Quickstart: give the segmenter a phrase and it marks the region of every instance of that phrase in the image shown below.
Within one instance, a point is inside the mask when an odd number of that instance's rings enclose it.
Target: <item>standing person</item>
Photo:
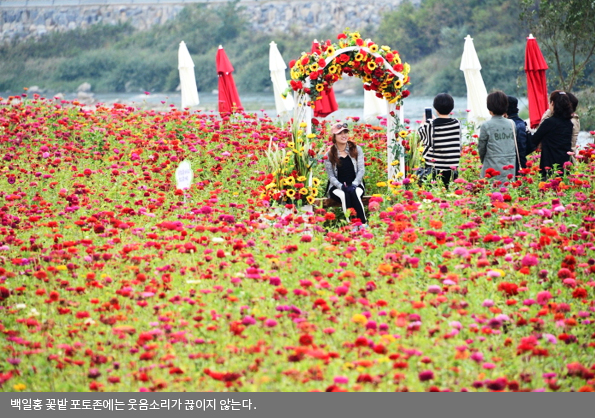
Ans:
[[[456,179],[461,153],[461,124],[457,119],[451,118],[450,114],[454,108],[454,99],[449,94],[441,93],[434,98],[433,107],[437,113],[437,118],[427,120],[419,127],[418,132],[424,148],[423,155],[426,167],[431,167],[432,180],[439,176],[446,189],[448,189],[450,181]]]
[[[327,196],[341,203],[343,211],[348,218],[348,209],[354,209],[362,225],[366,224],[367,220],[361,198],[365,190],[363,179],[365,173],[364,156],[362,148],[349,139],[349,131],[347,123],[336,123],[331,129],[333,144],[325,156],[324,166],[329,180],[327,188]]]
[[[487,107],[493,117],[482,124],[478,144],[478,150],[482,166],[480,177],[494,178],[502,182],[506,181],[514,176],[517,157],[515,138],[516,125],[511,121],[503,117],[508,108],[508,97],[503,91],[494,91],[487,96]]]
[[[535,147],[541,145],[541,155],[540,166],[542,179],[545,179],[553,174],[554,166],[558,166],[558,169],[563,169],[565,163],[570,161],[570,154],[572,150],[573,124],[571,121],[574,109],[568,94],[563,91],[556,90],[550,94],[550,111],[552,116],[544,119],[533,136],[532,141]]]
[[[573,111],[571,118],[571,121],[573,125],[573,132],[572,134],[571,149],[575,156],[576,155],[577,149],[577,144],[578,136],[580,132],[580,121],[578,116],[576,112],[579,102],[577,97],[573,94],[569,92],[566,92],[571,103]],[[540,124],[546,119],[554,115],[551,109],[547,109],[544,113],[541,120]],[[571,156],[571,161],[575,162],[574,156]],[[551,93],[554,94],[555,92]],[[551,96],[550,99],[551,102]]]
[[[516,166],[515,175],[519,175],[519,170],[526,168],[527,145],[527,123],[519,117],[518,100],[516,97],[508,96],[508,103],[507,118],[515,122],[516,130],[516,136],[518,152],[518,158],[516,161]],[[518,166],[520,162],[520,168]]]

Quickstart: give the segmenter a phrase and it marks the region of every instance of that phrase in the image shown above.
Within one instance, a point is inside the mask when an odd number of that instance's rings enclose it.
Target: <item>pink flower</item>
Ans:
[[[334,383],[337,384],[347,384],[348,382],[349,381],[347,377],[343,376],[336,376],[334,379]]]
[[[550,299],[552,299],[552,296],[550,292],[548,291],[542,291],[537,294],[537,303],[543,306],[547,304]]]
[[[441,287],[437,285],[430,285],[427,290],[429,292],[427,293],[437,294],[441,292]]]
[[[344,286],[339,286],[335,288],[335,293],[340,296],[345,295],[348,293],[349,289],[348,287]]]
[[[275,320],[271,319],[267,319],[264,323],[265,326],[271,328],[272,328],[278,325],[278,322]]]
[[[477,363],[479,363],[484,360],[484,355],[480,352],[474,352],[470,357],[471,359]]]
[[[312,236],[307,234],[306,234],[302,236],[300,240],[301,242],[305,242],[308,243],[312,241]]]
[[[242,324],[245,325],[252,325],[256,324],[256,320],[253,317],[249,316],[245,316],[242,320]]]
[[[487,362],[482,365],[482,368],[489,370],[493,369],[497,366],[493,363],[491,363]]]
[[[524,256],[521,262],[522,266],[526,267],[535,266],[538,264],[538,260],[535,256],[527,254],[527,255]]]

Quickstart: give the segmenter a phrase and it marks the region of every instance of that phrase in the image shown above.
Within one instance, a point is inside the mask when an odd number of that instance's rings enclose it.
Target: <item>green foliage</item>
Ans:
[[[595,53],[595,27],[592,23],[595,19],[595,2],[587,0],[521,0],[522,12],[522,18],[539,40],[546,55],[546,60],[550,63],[550,68],[554,69],[558,78],[556,86],[564,90],[570,90],[577,84],[586,81],[585,74],[594,71],[589,66]]]
[[[433,95],[439,92],[448,92],[454,95],[466,95],[466,89],[463,73],[459,69],[464,43],[464,37],[469,33],[474,39],[474,44],[482,66],[482,75],[488,90],[499,89],[518,94],[520,77],[524,60],[524,49],[526,30],[519,22],[519,0],[497,1],[481,1],[473,0],[453,1],[426,0],[416,7],[409,1],[404,2],[396,11],[385,16],[379,30],[379,37],[386,43],[397,48],[405,59],[412,63],[413,92],[423,95]]]
[[[219,4],[189,4],[172,20],[145,31],[136,31],[129,25],[96,25],[61,33],[52,33],[39,39],[0,46],[0,91],[19,91],[26,86],[37,85],[49,91],[73,91],[81,82],[89,82],[95,92],[154,91],[173,91],[178,87],[177,54],[179,43],[185,41],[194,61],[199,92],[217,89],[215,57],[218,46],[223,45],[235,69],[234,77],[239,89],[245,92],[260,92],[271,89],[268,66],[269,43],[274,40],[287,63],[310,49],[313,40],[336,40],[337,31],[324,28],[306,33],[299,26],[283,32],[259,33],[250,29],[238,1]],[[470,34],[483,67],[482,74],[488,90],[499,89],[521,96],[526,94],[523,68],[525,39],[530,27],[536,31],[556,28],[555,23],[561,12],[547,9],[552,16],[538,22],[531,20],[540,16],[532,7],[534,0],[423,0],[418,4],[405,0],[394,12],[385,14],[379,27],[349,28],[397,50],[412,67],[412,91],[419,95],[432,95],[442,91],[461,96],[466,94],[464,75],[459,69],[465,35]],[[568,50],[574,32],[582,43],[577,45],[578,57],[587,57],[586,40],[593,39],[592,11],[586,1],[541,0],[540,4],[559,5],[567,12],[562,30],[567,34],[558,58],[566,69],[573,58]],[[595,68],[591,60],[582,67],[578,61],[575,86],[588,86]],[[523,21],[518,20],[522,5],[525,12]],[[549,62],[555,63],[555,58],[548,57]]]

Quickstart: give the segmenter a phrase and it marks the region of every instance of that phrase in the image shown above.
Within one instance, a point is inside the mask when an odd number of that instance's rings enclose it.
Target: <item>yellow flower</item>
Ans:
[[[391,162],[391,166],[395,166],[400,164],[400,161],[399,160],[395,160]]]
[[[406,74],[408,74],[410,71],[410,65],[407,63],[404,64],[404,69],[403,73]]]
[[[352,32],[354,33],[350,33],[351,38],[355,40],[356,39],[362,38],[361,37],[361,36],[359,32]]]
[[[379,48],[378,45],[374,44],[372,44],[369,48],[372,53],[376,53],[377,52]]]
[[[293,198],[295,195],[295,190],[291,189],[290,189],[286,191],[286,195],[291,198]]]
[[[373,61],[368,61],[367,65],[368,69],[372,71],[376,69],[377,66],[375,62]]]
[[[365,325],[368,321],[366,317],[364,315],[360,314],[354,314],[352,317],[351,321],[358,324],[363,325]]]
[[[297,178],[298,182],[302,182],[302,183],[306,181],[307,178],[304,176],[300,176]]]
[[[288,147],[293,149],[295,146],[294,142],[288,142],[287,145]]]
[[[385,45],[384,45],[380,47],[382,48],[381,49],[386,52],[391,52],[391,48]]]
[[[403,81],[399,79],[398,79],[394,82],[394,86],[396,89],[400,89],[403,85]]]
[[[328,72],[331,74],[333,74],[337,72],[338,68],[338,66],[334,64],[333,64],[328,67]]]
[[[268,190],[274,187],[275,185],[274,183],[270,183],[266,185],[265,188],[267,190]]]
[[[295,183],[295,178],[292,176],[285,178],[285,184],[291,186],[293,186]]]
[[[26,385],[21,383],[17,384],[16,383],[13,387],[15,391],[22,391],[26,389]]]
[[[368,74],[367,74],[363,77],[363,81],[367,83],[370,83],[372,80],[372,76]]]
[[[329,48],[328,46],[326,52],[328,56],[333,55],[335,52],[335,50],[333,46],[329,46]]]
[[[309,197],[308,195],[306,199],[309,204],[313,204],[315,200],[314,196],[310,195]]]
[[[377,182],[377,187],[386,187],[386,182],[382,181],[381,182]]]
[[[312,133],[308,134],[305,136],[309,139],[311,139],[316,138],[316,134]]]
[[[399,136],[403,138],[405,138],[408,134],[409,133],[405,130],[403,130],[399,132]]]
[[[317,71],[319,68],[319,67],[318,63],[314,63],[309,65],[309,68],[311,72]]]
[[[392,96],[390,92],[387,92],[383,93],[385,99],[387,99],[387,100],[392,98]]]
[[[320,180],[317,178],[313,178],[312,180],[312,184],[314,187],[318,187],[320,184]]]
[[[318,189],[313,187],[314,188],[310,188],[310,195],[315,196],[319,195],[318,194]]]
[[[324,89],[324,85],[322,84],[318,84],[316,85],[316,89],[318,92],[322,92]]]
[[[303,128],[307,127],[307,123],[305,122],[300,122],[299,127]]]
[[[308,188],[304,187],[299,190],[299,193],[304,196],[308,195]]]

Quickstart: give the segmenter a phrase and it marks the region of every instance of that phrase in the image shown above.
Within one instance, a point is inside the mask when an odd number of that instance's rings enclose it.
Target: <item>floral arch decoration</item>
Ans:
[[[407,86],[410,81],[409,75],[410,65],[402,62],[398,52],[386,46],[380,46],[372,41],[362,39],[358,32],[346,31],[338,35],[338,44],[334,44],[329,40],[321,44],[310,53],[302,53],[300,58],[289,63],[291,78],[290,85],[294,93],[296,105],[294,109],[294,138],[298,126],[306,124],[306,132],[311,133],[312,109],[316,100],[320,100],[323,91],[328,91],[336,81],[340,80],[344,74],[362,79],[365,90],[372,90],[376,92],[376,96],[387,100],[387,161],[389,181],[404,174],[405,167],[403,146],[398,138],[398,132],[402,130],[403,110],[403,99],[409,96]],[[400,165],[399,173],[396,173],[394,167]]]

